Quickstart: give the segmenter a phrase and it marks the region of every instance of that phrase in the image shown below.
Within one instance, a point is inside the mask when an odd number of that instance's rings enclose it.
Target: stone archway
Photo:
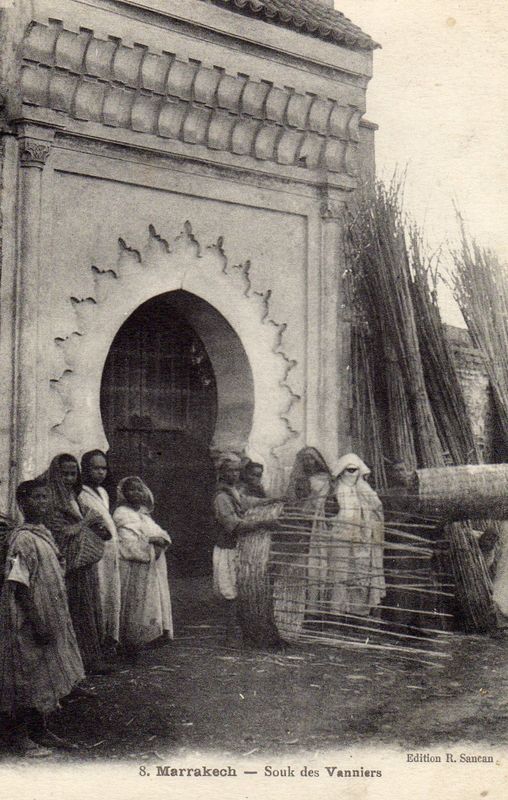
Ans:
[[[248,359],[238,337],[221,315],[207,303],[194,295],[179,290],[154,297],[137,308],[123,324],[112,342],[104,367],[101,385],[101,416],[109,447],[111,473],[115,481],[128,475],[140,475],[155,494],[157,520],[171,535],[173,545],[171,549],[172,560],[184,574],[207,571],[211,565],[214,533],[210,518],[215,482],[215,472],[212,454],[214,449],[244,450],[251,430],[254,404],[253,381]]]
[[[212,453],[230,451],[241,452],[247,450],[254,416],[254,383],[251,367],[245,350],[239,337],[228,322],[216,309],[203,299],[183,290],[171,294],[172,305],[176,312],[182,315],[203,342],[214,373],[217,393],[217,413],[213,436],[210,445]]]
[[[280,481],[280,452],[300,435],[290,423],[290,411],[301,398],[291,390],[288,376],[294,364],[283,351],[284,324],[277,323],[270,317],[270,292],[251,292],[248,263],[229,267],[221,239],[203,249],[193,236],[191,225],[187,221],[181,234],[170,244],[150,225],[146,242],[138,248],[120,239],[117,263],[106,268],[91,267],[95,291],[87,297],[70,297],[76,321],[76,327],[55,339],[60,368],[51,380],[54,422],[49,432],[50,456],[65,449],[82,452],[91,447],[108,447],[100,411],[100,389],[102,373],[111,344],[125,320],[141,305],[152,298],[169,292],[178,293],[180,307],[204,343],[218,378],[218,404],[217,423],[212,445],[213,449],[242,451],[265,464],[269,483],[274,489]],[[252,381],[238,381],[238,376],[248,372]]]

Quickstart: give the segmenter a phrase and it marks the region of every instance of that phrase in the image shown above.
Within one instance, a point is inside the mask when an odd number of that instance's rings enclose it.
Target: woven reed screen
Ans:
[[[401,512],[396,516],[390,513],[385,521],[383,543],[365,542],[362,526],[337,526],[333,519],[305,514],[298,508],[285,506],[275,528],[244,535],[239,544],[239,603],[242,620],[249,638],[265,644],[280,640],[293,643],[314,643],[337,647],[353,647],[376,651],[390,651],[402,658],[440,665],[446,659],[453,619],[454,589],[450,576],[445,542],[440,537],[440,530],[435,521],[422,517],[416,520]],[[382,557],[376,558],[376,547]]]

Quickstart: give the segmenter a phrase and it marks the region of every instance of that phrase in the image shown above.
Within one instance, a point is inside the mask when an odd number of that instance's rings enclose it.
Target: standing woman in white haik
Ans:
[[[119,548],[117,528],[110,512],[110,500],[107,492],[103,485],[108,473],[107,456],[100,450],[96,449],[83,454],[81,461],[81,467],[83,487],[79,499],[82,505],[98,513],[102,518],[105,526],[111,534],[111,539],[105,543],[104,554],[97,566],[100,598],[102,611],[102,646],[107,650],[115,647],[119,640],[119,629],[121,598],[119,559]]]
[[[355,453],[349,453],[339,459],[332,471],[336,484],[337,515],[331,519],[331,546],[329,550],[328,563],[331,589],[330,610],[335,613],[364,617],[374,613],[386,593],[383,559],[384,537],[384,519],[382,503],[375,491],[366,481],[371,471]]]

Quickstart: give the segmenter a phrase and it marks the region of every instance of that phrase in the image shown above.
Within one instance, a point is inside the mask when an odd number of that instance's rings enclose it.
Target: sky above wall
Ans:
[[[381,126],[375,137],[378,177],[390,178],[395,168],[407,168],[406,206],[424,227],[432,247],[457,237],[457,229],[453,201],[457,203],[472,234],[484,245],[495,249],[504,261],[508,261],[508,94],[506,90],[508,55],[508,3],[504,0],[347,0],[335,0],[335,6],[383,46],[374,52],[374,77],[369,85],[367,118]],[[452,324],[462,324],[460,313],[445,290],[441,295],[443,318]]]

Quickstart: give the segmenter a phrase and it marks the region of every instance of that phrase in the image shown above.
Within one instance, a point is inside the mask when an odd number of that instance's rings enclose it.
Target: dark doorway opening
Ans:
[[[112,474],[116,481],[127,475],[140,475],[154,493],[155,499],[154,517],[172,536],[171,560],[182,574],[205,574],[211,570],[212,537],[211,508],[215,482],[214,469],[209,450],[217,420],[217,389],[214,371],[204,344],[181,310],[176,292],[156,297],[143,304],[130,316],[117,333],[106,360],[101,387],[101,411],[104,428],[110,446],[109,455]]]

